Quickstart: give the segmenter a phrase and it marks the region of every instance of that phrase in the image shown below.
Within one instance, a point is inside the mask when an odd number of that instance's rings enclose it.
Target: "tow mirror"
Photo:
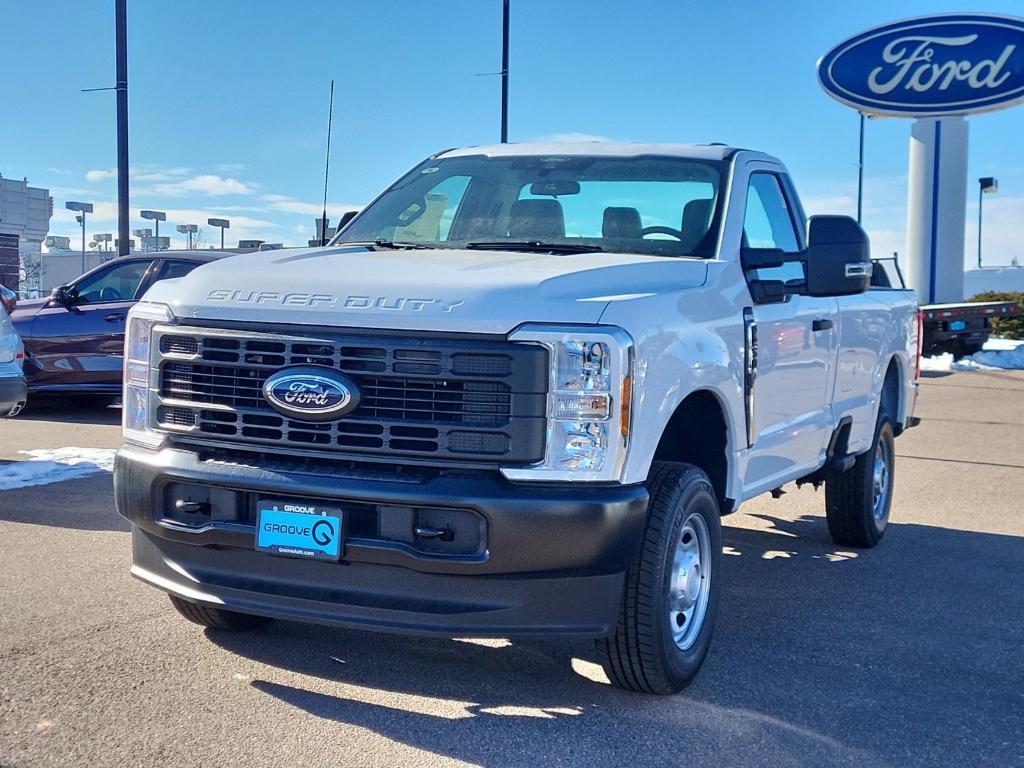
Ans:
[[[809,295],[818,297],[852,295],[862,293],[869,288],[873,269],[868,236],[858,223],[852,217],[831,215],[812,216],[808,223],[808,245],[806,253],[806,290]]]

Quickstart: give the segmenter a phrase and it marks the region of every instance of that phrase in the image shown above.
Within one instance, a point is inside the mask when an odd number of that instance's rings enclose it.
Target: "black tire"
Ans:
[[[826,481],[826,517],[832,540],[839,545],[860,548],[874,547],[883,537],[887,527],[892,501],[895,473],[894,433],[891,417],[883,410],[870,449],[857,457],[854,466],[845,472],[833,473]],[[875,488],[876,479],[875,464],[880,455],[886,464],[883,497],[879,506]]]
[[[688,685],[698,673],[710,645],[718,607],[721,581],[722,544],[719,506],[715,492],[705,472],[691,465],[668,462],[654,462],[647,483],[650,500],[647,523],[638,557],[627,573],[615,631],[611,636],[597,641],[598,657],[608,677],[615,686],[632,691],[664,695],[675,694]],[[688,618],[670,610],[670,578],[674,572],[674,564],[689,532],[692,536],[698,528],[693,515],[703,520],[707,552],[701,551],[697,567],[689,569],[700,576],[687,580],[699,591],[698,606],[703,600],[704,611],[692,613],[692,628],[684,623]],[[690,634],[685,647],[677,642],[674,633]]]
[[[179,613],[191,622],[206,627],[227,631],[245,631],[258,628],[270,622],[270,618],[221,609],[198,604],[185,600],[174,595],[168,595],[172,604]]]

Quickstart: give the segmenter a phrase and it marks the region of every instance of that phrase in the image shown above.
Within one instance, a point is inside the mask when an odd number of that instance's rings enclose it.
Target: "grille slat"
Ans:
[[[430,458],[528,463],[543,457],[547,352],[499,341],[431,340],[374,337],[369,343],[355,335],[318,338],[177,328],[162,337],[159,391],[162,399],[161,412],[174,416],[160,419],[162,429],[188,431],[191,437],[226,438],[256,445],[340,453],[416,454]],[[325,365],[352,378],[361,394],[358,407],[339,420],[326,423],[303,422],[276,412],[263,397],[262,388],[268,376],[288,365]]]

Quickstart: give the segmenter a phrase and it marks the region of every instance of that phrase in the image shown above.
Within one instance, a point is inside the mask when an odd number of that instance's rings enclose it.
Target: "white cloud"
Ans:
[[[266,209],[270,210],[317,217],[321,216],[324,208],[323,203],[312,203],[300,201],[286,195],[272,194],[265,194],[260,197],[260,201],[265,204]],[[337,216],[351,210],[359,210],[362,206],[357,205],[329,202],[327,208],[328,216]]]
[[[848,215],[855,214],[856,208],[856,199],[849,195],[835,195],[817,195],[803,196],[802,201],[807,215],[832,214],[839,214]]]
[[[1024,220],[1024,197],[998,195],[985,195],[984,207],[983,238],[983,264],[987,266],[1010,264],[1015,256],[1020,263],[1024,263],[1024,230],[1021,225]],[[977,199],[967,205],[967,223],[965,235],[965,263],[969,268],[977,265]]]
[[[118,210],[116,202],[102,201],[93,203],[94,208],[93,212],[86,215],[86,221],[87,231],[92,230],[93,226],[117,221]],[[78,227],[76,220],[77,213],[55,205],[53,215],[50,221],[52,227],[56,225],[69,224]]]
[[[156,182],[169,182],[179,180],[191,173],[191,169],[183,167],[168,168],[157,165],[146,164],[144,165],[130,167],[129,172],[130,178],[135,181]],[[85,177],[89,182],[101,182],[113,180],[117,178],[118,173],[116,168],[108,169],[92,169],[86,172]]]
[[[176,197],[185,196],[191,194],[198,194],[214,196],[227,195],[244,195],[253,193],[253,188],[243,182],[231,177],[223,177],[213,174],[203,174],[176,181],[156,184],[151,191],[146,189],[146,193]]]
[[[117,173],[116,169],[91,169],[86,172],[85,176],[88,181],[93,182],[99,182],[117,178]]]
[[[130,168],[130,178],[137,181],[156,182],[161,182],[177,180],[188,175],[192,169],[182,167],[172,168],[164,168],[157,166],[148,166],[134,167]]]

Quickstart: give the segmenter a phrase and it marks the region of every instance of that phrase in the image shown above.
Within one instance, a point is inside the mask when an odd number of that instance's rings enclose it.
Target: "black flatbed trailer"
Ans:
[[[990,302],[964,302],[924,305],[920,306],[921,340],[922,355],[927,356],[949,352],[958,358],[980,351],[992,332],[991,320],[1021,316],[1020,303],[1012,301],[994,301]],[[872,277],[872,287],[905,288],[906,284],[896,256],[874,259],[875,267]]]
[[[950,351],[956,357],[967,356],[980,350],[992,332],[991,320],[1021,316],[1021,308],[1018,302],[1003,302],[970,302],[939,304],[921,306],[923,340],[922,345],[923,354],[930,355]]]

